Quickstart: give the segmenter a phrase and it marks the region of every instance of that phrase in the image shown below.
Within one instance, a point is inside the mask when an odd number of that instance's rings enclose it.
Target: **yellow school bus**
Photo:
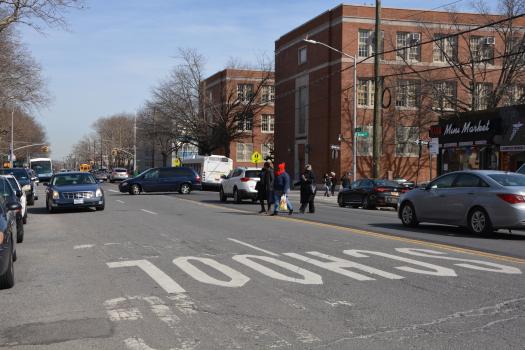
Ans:
[[[79,166],[81,172],[89,172],[91,169],[91,165],[89,164],[80,164],[80,168]]]

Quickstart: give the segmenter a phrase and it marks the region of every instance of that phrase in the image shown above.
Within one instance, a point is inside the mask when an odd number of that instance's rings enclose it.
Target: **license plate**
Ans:
[[[77,204],[84,204],[84,199],[82,198],[78,198],[80,199],[74,199],[73,203],[76,205]]]
[[[387,203],[396,203],[398,202],[398,198],[394,197],[387,197],[386,200]]]
[[[399,194],[398,192],[392,192],[391,195],[396,197],[400,195]]]

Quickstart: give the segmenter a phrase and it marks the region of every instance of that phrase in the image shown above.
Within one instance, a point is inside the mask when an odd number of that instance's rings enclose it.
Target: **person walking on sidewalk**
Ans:
[[[271,203],[273,203],[273,194],[274,178],[275,180],[273,169],[271,162],[265,162],[262,170],[260,174],[260,180],[257,184],[258,199],[259,199],[261,207],[260,213],[270,213],[271,207]],[[265,207],[265,200],[267,204],[267,210]]]
[[[331,195],[334,196],[337,183],[337,180],[335,172],[331,172],[330,175],[331,181],[331,185],[330,187],[331,191]]]
[[[314,213],[315,211],[314,200],[316,192],[316,185],[315,176],[312,170],[312,166],[308,163],[305,167],[305,170],[300,179],[300,200],[301,204],[300,208],[300,212],[304,214],[307,204],[309,208],[309,213]]]
[[[349,189],[350,187],[350,182],[351,174],[352,173],[348,172],[344,174],[341,179],[341,185],[343,189]]]
[[[325,190],[324,195],[326,197],[330,197],[331,182],[331,178],[329,174],[330,173],[325,173],[324,178],[323,176],[324,190]]]
[[[275,179],[273,188],[274,192],[274,211],[272,215],[278,215],[278,209],[281,197],[284,195],[286,199],[286,202],[289,215],[292,215],[293,211],[293,207],[288,198],[288,194],[291,186],[290,177],[285,169],[285,162],[278,164],[278,169],[275,173]]]

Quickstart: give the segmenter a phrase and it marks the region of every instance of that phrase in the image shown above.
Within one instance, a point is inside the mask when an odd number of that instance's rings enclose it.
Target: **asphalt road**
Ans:
[[[106,210],[102,212],[88,210],[50,214],[45,213],[42,197],[31,209],[24,242],[18,246],[18,260],[15,264],[16,285],[13,289],[0,291],[0,347],[16,349],[270,349],[521,349],[525,343],[525,290],[523,243],[520,233],[508,237],[472,237],[461,231],[448,228],[424,227],[408,232],[400,226],[393,212],[368,211],[336,207],[334,203],[320,199],[316,215],[267,217],[255,214],[257,205],[218,204],[216,193],[126,195],[115,192],[116,186],[108,184]]]

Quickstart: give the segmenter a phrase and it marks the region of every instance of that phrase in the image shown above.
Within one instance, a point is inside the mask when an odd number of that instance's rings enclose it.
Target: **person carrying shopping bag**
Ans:
[[[305,167],[305,170],[300,179],[300,200],[301,204],[300,208],[300,212],[304,214],[307,204],[309,208],[309,213],[314,213],[315,211],[314,200],[316,192],[316,185],[315,176],[312,170],[312,166],[308,163]]]
[[[293,207],[288,198],[288,194],[291,186],[290,177],[285,169],[285,163],[280,163],[276,172],[275,173],[275,179],[273,188],[274,192],[274,211],[272,215],[278,215],[278,210],[280,206],[281,200],[286,203],[286,207],[288,210],[288,214],[292,215],[293,211]]]

